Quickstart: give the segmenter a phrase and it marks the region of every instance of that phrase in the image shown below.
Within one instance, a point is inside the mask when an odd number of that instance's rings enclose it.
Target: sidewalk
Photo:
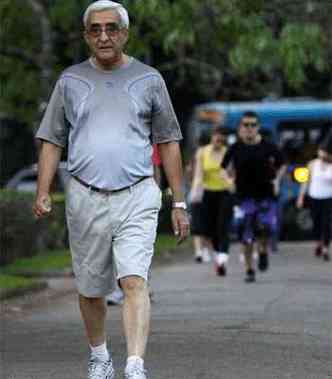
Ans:
[[[152,307],[152,328],[146,360],[151,379],[332,379],[332,265],[312,257],[312,244],[305,243],[281,244],[281,253],[271,257],[271,271],[257,276],[257,283],[248,285],[243,282],[243,269],[238,260],[238,246],[233,246],[228,277],[222,278],[214,276],[212,265],[198,265],[193,262],[191,254],[187,258],[156,268],[153,272],[152,283],[156,300]],[[4,379],[85,379],[88,349],[79,315],[76,294],[70,291],[67,295],[56,298],[49,302],[42,300],[37,304],[2,319],[2,335],[0,346]],[[125,343],[122,332],[121,307],[111,307],[107,323],[110,346],[112,350],[118,379],[122,378],[122,372],[125,356]]]

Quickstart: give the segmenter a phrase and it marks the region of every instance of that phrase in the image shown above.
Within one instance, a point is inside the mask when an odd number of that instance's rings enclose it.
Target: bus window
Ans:
[[[318,145],[319,145],[330,130],[332,125],[331,120],[320,120],[322,121],[285,122],[281,123],[278,127],[279,144],[281,149],[283,150],[287,160],[290,163],[296,163],[298,164],[307,162],[314,158],[317,152]]]

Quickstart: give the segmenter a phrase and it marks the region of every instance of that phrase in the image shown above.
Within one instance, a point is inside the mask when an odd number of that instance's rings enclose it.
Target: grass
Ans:
[[[175,249],[177,246],[177,241],[175,237],[171,235],[163,234],[159,234],[157,237],[155,245],[155,254],[157,255],[161,253],[162,251]]]
[[[11,264],[3,268],[2,272],[9,274],[17,274],[26,272],[39,273],[54,271],[60,271],[69,268],[71,265],[71,258],[68,250],[56,250],[29,258],[22,258],[17,260]]]
[[[24,288],[30,287],[34,285],[37,281],[33,279],[20,277],[16,276],[4,275],[0,274],[0,290],[10,290]]]

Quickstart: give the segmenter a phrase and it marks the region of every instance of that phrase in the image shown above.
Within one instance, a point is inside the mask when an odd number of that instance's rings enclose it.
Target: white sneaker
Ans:
[[[210,263],[211,261],[211,257],[208,249],[207,248],[203,248],[205,249],[202,249],[202,262],[205,263]]]
[[[220,276],[226,276],[227,272],[226,265],[228,261],[229,257],[228,254],[227,254],[223,252],[215,252],[214,262],[215,264],[215,270],[217,275]]]
[[[220,265],[225,264],[227,263],[229,258],[228,254],[227,254],[223,252],[216,252],[215,255],[215,259],[217,264]]]
[[[202,258],[202,253],[199,249],[199,251],[196,251],[195,254],[195,261],[198,263],[202,263],[203,259]]]
[[[114,379],[114,375],[115,375],[112,361],[111,357],[108,361],[103,361],[99,360],[96,358],[91,358],[88,365],[88,379]]]
[[[148,379],[146,373],[147,375],[147,371],[142,368],[141,366],[136,364],[136,365],[131,366],[129,370],[127,371],[126,369],[124,377],[126,379]]]
[[[107,305],[119,305],[123,304],[124,296],[123,291],[119,288],[110,293],[106,298]]]

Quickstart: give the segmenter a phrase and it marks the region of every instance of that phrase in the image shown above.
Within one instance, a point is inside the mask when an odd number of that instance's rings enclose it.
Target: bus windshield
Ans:
[[[289,163],[306,163],[316,156],[318,147],[327,134],[331,130],[332,120],[319,120],[321,121],[285,122],[280,123],[278,128],[279,144],[280,148],[284,151],[286,158]]]

